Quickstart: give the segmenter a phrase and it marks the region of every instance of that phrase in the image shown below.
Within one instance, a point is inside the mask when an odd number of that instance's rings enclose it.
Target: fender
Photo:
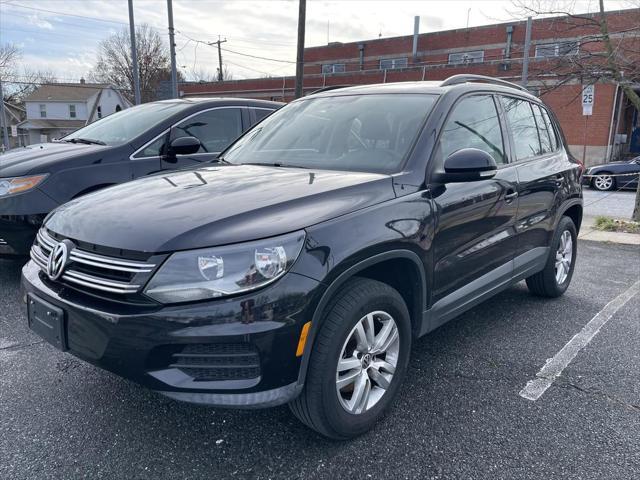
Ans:
[[[398,249],[375,255],[353,265],[340,274],[329,286],[325,291],[319,301],[315,309],[312,317],[311,324],[301,363],[297,382],[299,386],[304,385],[312,349],[317,333],[321,327],[323,311],[331,299],[343,284],[359,272],[373,265],[392,259],[408,259],[414,263],[420,275],[420,297],[419,301],[420,309],[419,315],[426,309],[426,278],[422,262],[418,254],[410,250]]]
[[[554,221],[554,231],[557,226],[560,220],[568,209],[578,204],[584,211],[583,201],[582,197],[574,197],[565,201],[558,210],[558,212]],[[576,230],[579,231],[580,225],[576,225]]]

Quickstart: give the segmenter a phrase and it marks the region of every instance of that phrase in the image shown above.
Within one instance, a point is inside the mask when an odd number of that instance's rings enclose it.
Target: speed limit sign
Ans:
[[[595,85],[587,85],[583,86],[582,93],[582,101],[583,115],[590,116],[592,115],[593,109],[595,90]]]

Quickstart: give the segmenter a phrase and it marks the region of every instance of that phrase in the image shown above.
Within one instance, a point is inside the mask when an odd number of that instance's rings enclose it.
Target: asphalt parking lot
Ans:
[[[285,407],[261,411],[227,411],[192,406],[171,401],[53,349],[28,331],[18,293],[20,264],[0,260],[0,478],[284,478],[566,478],[623,479],[640,478],[640,294],[636,294],[613,314],[597,335],[578,354],[547,391],[536,402],[520,397],[519,392],[554,355],[613,299],[631,289],[640,276],[640,252],[637,247],[581,241],[573,283],[564,297],[552,302],[530,296],[523,282],[423,338],[415,344],[410,371],[398,402],[385,419],[364,436],[348,443],[329,442],[299,424]]]
[[[602,192],[589,188],[584,187],[583,190],[584,199],[585,217],[594,217],[602,215],[620,219],[630,219],[632,215],[635,201],[635,191],[630,190],[607,192]]]

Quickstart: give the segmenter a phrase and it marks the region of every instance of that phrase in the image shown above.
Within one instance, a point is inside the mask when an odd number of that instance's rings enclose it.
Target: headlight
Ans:
[[[231,295],[249,291],[267,285],[280,277],[291,267],[301,251],[305,236],[303,231],[272,238],[233,245],[173,253],[151,279],[144,291],[146,295],[162,303],[173,303],[193,301]]]
[[[41,175],[28,176],[8,178],[0,178],[0,197],[11,195],[29,190],[35,187],[47,177],[46,173]]]

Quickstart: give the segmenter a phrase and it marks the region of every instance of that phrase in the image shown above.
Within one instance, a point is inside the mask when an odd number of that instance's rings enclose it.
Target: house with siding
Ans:
[[[92,122],[130,106],[130,104],[118,90],[111,85],[105,84],[88,83],[81,79],[80,83],[54,83],[42,85],[23,100],[26,112],[26,119],[18,126],[28,132],[27,141],[31,144],[47,142],[64,136]]]

